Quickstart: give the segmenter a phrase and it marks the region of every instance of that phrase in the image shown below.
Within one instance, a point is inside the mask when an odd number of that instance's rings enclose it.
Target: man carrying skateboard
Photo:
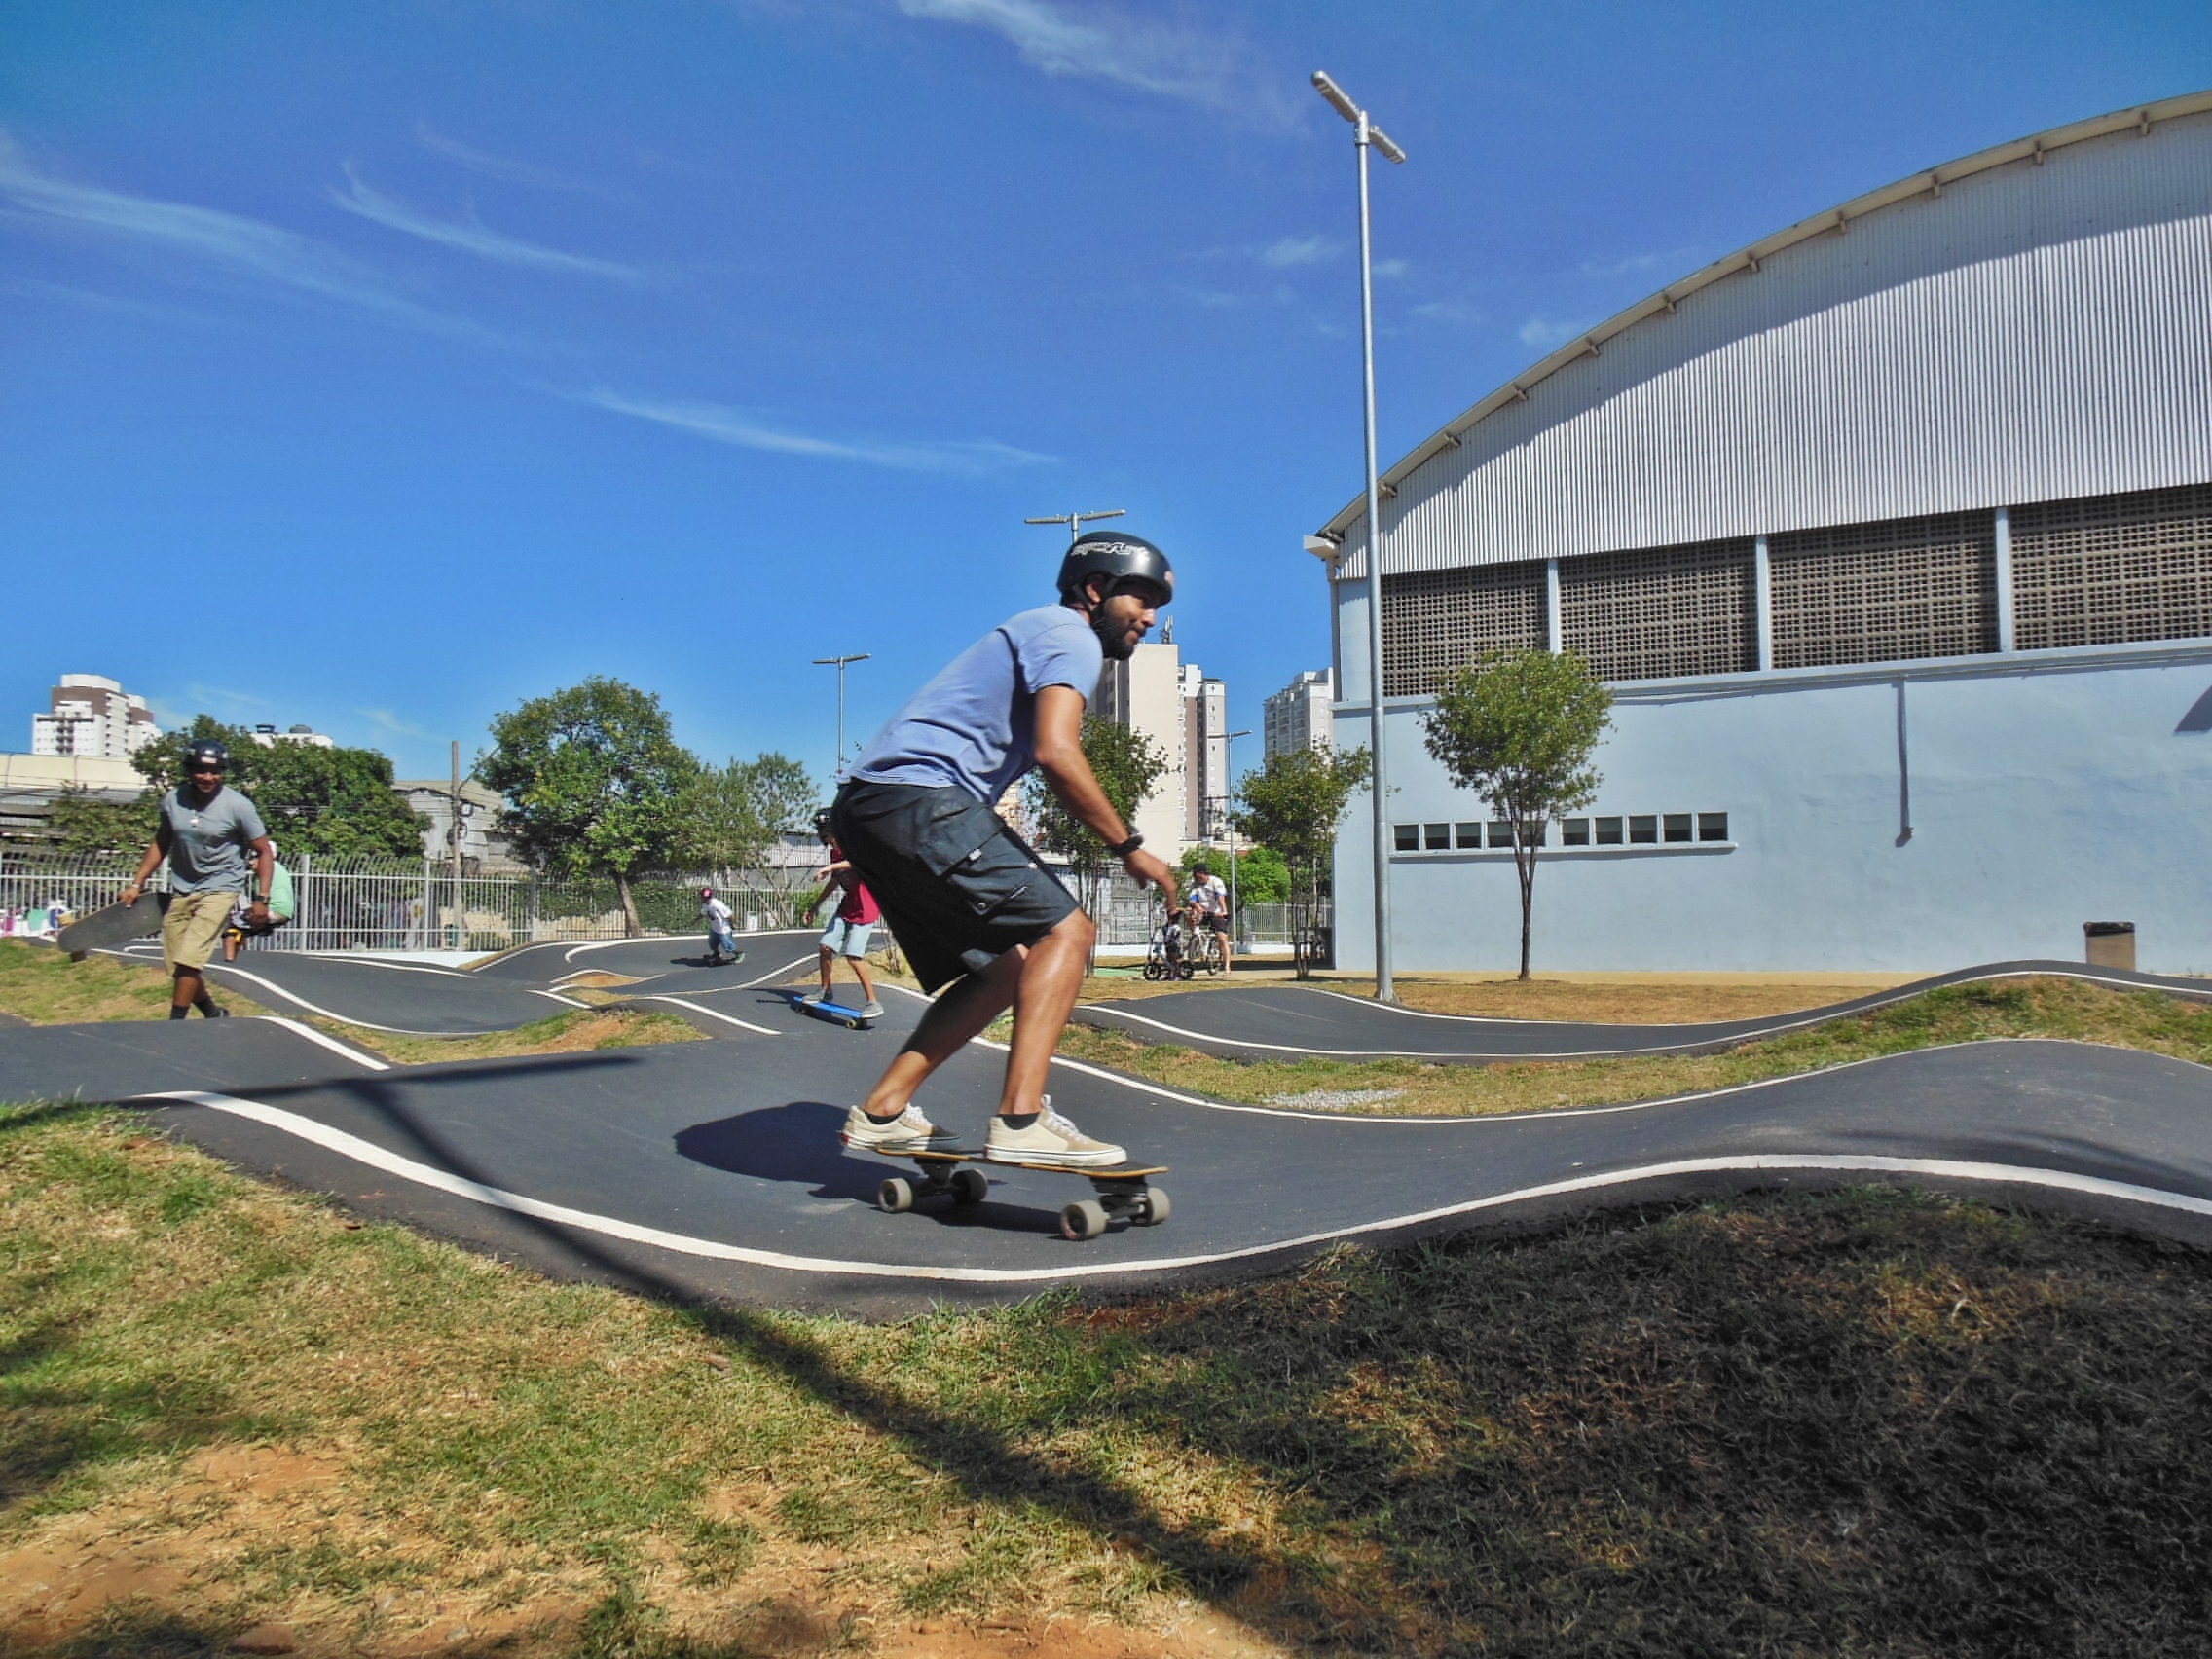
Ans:
[[[832,968],[840,954],[849,962],[862,986],[865,1002],[855,1013],[866,1018],[881,1017],[884,1011],[877,998],[866,958],[881,912],[875,899],[830,834],[827,812],[817,820],[817,829],[828,845],[830,862],[816,872],[815,880],[835,882],[842,896],[836,912],[820,940],[820,991],[800,998],[810,1006],[832,1002]]]
[[[171,899],[161,929],[165,962],[173,976],[170,1020],[184,1019],[196,1006],[206,1018],[225,1016],[209,993],[203,974],[241,893],[250,894],[249,926],[269,926],[268,903],[274,878],[274,847],[252,800],[223,782],[230,756],[221,742],[202,738],[186,746],[185,780],[161,799],[159,828],[135,876],[120,897],[122,904],[133,904],[164,859],[169,864]]]
[[[892,1154],[951,1149],[958,1138],[932,1124],[911,1101],[923,1082],[1004,1011],[1015,1011],[1004,1084],[983,1150],[991,1160],[1082,1168],[1124,1163],[1124,1149],[1088,1136],[1050,1105],[1045,1089],[1051,1059],[1079,989],[1096,930],[1075,900],[993,810],[1002,793],[1033,768],[1136,878],[1173,898],[1174,872],[1122,820],[1089,768],[1081,745],[1083,716],[1106,659],[1127,660],[1173,594],[1173,570],[1160,548],[1131,535],[1099,531],[1078,537],[1061,562],[1058,604],[1021,612],[985,635],[914,695],[864,752],[830,810],[833,839],[872,891],[923,987],[940,995],[864,1103],[850,1110],[841,1136],[846,1145]]]

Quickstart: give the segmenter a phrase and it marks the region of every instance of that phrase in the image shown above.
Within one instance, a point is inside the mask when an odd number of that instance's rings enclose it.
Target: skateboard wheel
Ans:
[[[1171,1203],[1166,1191],[1157,1188],[1148,1188],[1131,1216],[1136,1225],[1155,1226],[1164,1223],[1171,1213]]]
[[[981,1171],[974,1168],[964,1167],[955,1171],[949,1179],[950,1192],[956,1202],[965,1205],[979,1202],[987,1197],[989,1184],[987,1176]]]
[[[1097,1236],[1106,1230],[1107,1214],[1103,1204],[1093,1198],[1068,1203],[1061,1212],[1060,1225],[1062,1235],[1072,1241],[1084,1241]]]
[[[915,1198],[913,1186],[903,1177],[891,1177],[884,1180],[878,1188],[876,1201],[879,1208],[888,1213],[903,1213],[911,1209]]]

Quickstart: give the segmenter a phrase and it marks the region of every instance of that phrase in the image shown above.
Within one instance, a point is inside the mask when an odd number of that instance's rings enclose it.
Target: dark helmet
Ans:
[[[1095,575],[1107,576],[1109,594],[1130,579],[1145,581],[1161,593],[1160,606],[1171,600],[1175,581],[1171,566],[1165,554],[1152,542],[1123,532],[1100,530],[1084,534],[1071,544],[1063,559],[1058,577],[1058,590],[1063,601],[1073,601],[1084,594],[1088,579]]]
[[[1204,859],[1195,863],[1193,869],[1195,875],[1202,876],[1211,874],[1210,866]]]
[[[813,822],[818,837],[826,843],[831,839],[830,811],[826,808],[815,813]]]
[[[227,747],[219,740],[203,738],[188,743],[184,752],[185,770],[189,773],[203,763],[210,763],[219,769],[227,770],[230,758]]]

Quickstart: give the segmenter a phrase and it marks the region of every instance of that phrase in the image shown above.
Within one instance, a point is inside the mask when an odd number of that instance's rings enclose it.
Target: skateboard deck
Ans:
[[[875,1016],[867,1014],[857,1009],[827,1001],[809,1003],[794,995],[792,1002],[803,1011],[828,1021],[855,1030],[870,1029]]]
[[[166,911],[165,895],[144,892],[132,904],[110,904],[62,929],[56,939],[56,946],[78,961],[92,950],[108,948],[160,932]]]
[[[897,1176],[886,1179],[877,1190],[876,1205],[887,1213],[904,1213],[920,1198],[948,1195],[961,1206],[978,1202],[988,1195],[988,1176],[977,1164],[1079,1176],[1090,1181],[1095,1197],[1068,1203],[1059,1214],[1059,1232],[1073,1242],[1097,1237],[1115,1217],[1125,1217],[1135,1226],[1163,1224],[1171,1213],[1167,1192],[1150,1184],[1150,1178],[1168,1172],[1167,1166],[1135,1165],[1081,1166],[988,1158],[983,1149],[949,1149],[941,1151],[882,1152],[881,1156],[914,1162],[922,1175],[920,1184]]]

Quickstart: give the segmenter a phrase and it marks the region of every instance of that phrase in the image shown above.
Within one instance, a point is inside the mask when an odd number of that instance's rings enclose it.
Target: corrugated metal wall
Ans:
[[[1465,432],[1461,447],[1429,461],[1383,506],[1384,571],[1409,571],[1637,548],[2212,480],[2212,113],[2071,145],[1880,210],[1684,299],[1676,314],[1641,322]],[[1339,579],[1364,576],[1364,526],[1353,527]]]

